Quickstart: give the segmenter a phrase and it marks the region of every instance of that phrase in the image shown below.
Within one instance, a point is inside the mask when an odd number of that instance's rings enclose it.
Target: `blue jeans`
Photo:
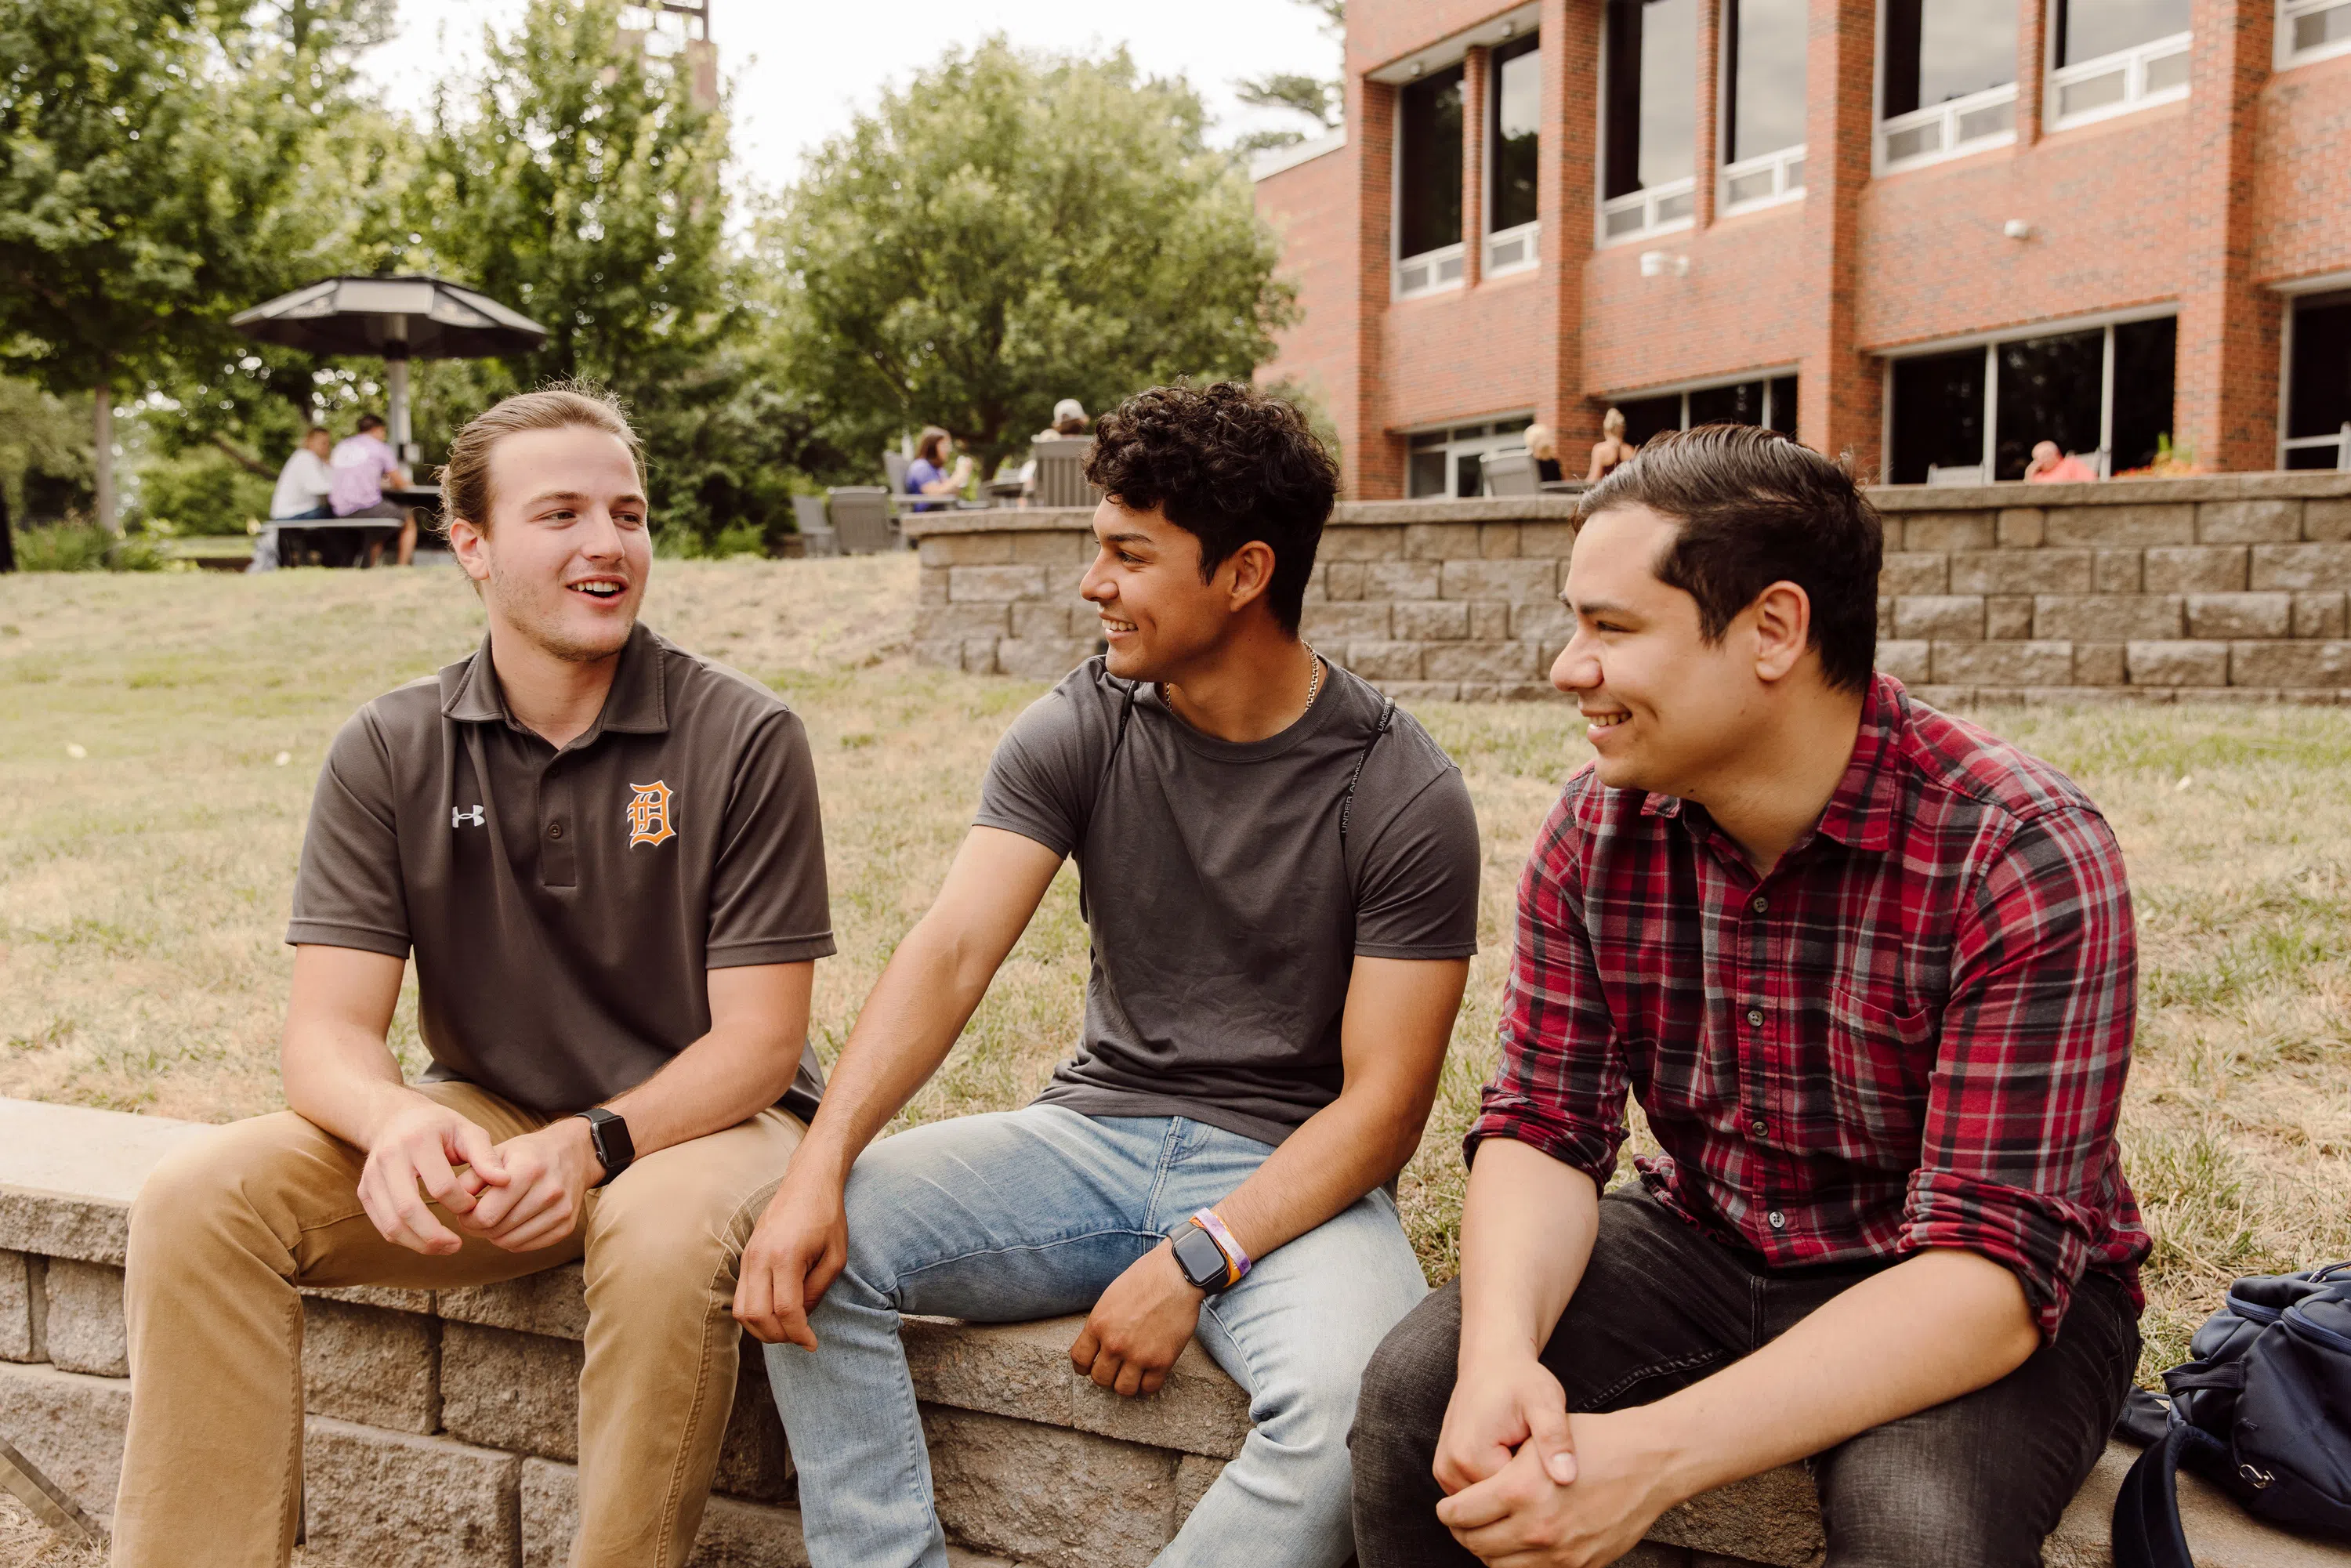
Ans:
[[[847,1187],[848,1253],[844,1270],[810,1319],[820,1350],[768,1346],[768,1367],[795,1461],[807,1547],[815,1568],[946,1568],[914,1385],[898,1333],[902,1312],[999,1322],[1086,1312],[1114,1280],[1198,1207],[1223,1200],[1270,1155],[1272,1146],[1186,1118],[1099,1118],[1049,1105],[920,1126],[877,1143],[856,1163]],[[1204,1348],[1248,1392],[1255,1430],[1156,1561],[1157,1568],[1336,1568],[1353,1551],[1347,1438],[1364,1367],[1384,1335],[1427,1291],[1389,1195],[1378,1190],[1261,1260],[1239,1284],[1206,1303],[1196,1331]]]

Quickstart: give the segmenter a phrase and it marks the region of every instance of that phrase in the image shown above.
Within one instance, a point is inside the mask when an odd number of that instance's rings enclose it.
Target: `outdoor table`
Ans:
[[[360,565],[368,545],[379,539],[388,542],[396,538],[402,526],[401,520],[379,516],[275,519],[269,526],[277,535],[278,559],[286,565],[297,564],[304,545],[323,545],[312,536],[357,536],[338,540],[333,556],[349,555],[348,565]],[[406,487],[383,487],[381,499],[411,509],[436,511],[442,497],[439,486],[413,486]],[[339,560],[329,564],[347,564]]]

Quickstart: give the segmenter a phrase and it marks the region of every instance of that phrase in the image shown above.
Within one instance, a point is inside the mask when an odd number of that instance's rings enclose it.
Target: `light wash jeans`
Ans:
[[[1097,1118],[1047,1105],[920,1126],[876,1143],[855,1165],[846,1190],[849,1239],[845,1269],[810,1319],[820,1349],[769,1345],[767,1363],[795,1462],[808,1551],[815,1568],[946,1568],[914,1387],[898,1333],[901,1312],[999,1322],[1089,1311],[1112,1281],[1199,1207],[1223,1200],[1270,1155],[1272,1146],[1186,1118]],[[1196,1337],[1249,1396],[1254,1431],[1156,1561],[1157,1568],[1335,1568],[1351,1554],[1349,1431],[1365,1364],[1386,1333],[1427,1291],[1391,1197],[1379,1190],[1260,1260],[1239,1284],[1204,1305]]]

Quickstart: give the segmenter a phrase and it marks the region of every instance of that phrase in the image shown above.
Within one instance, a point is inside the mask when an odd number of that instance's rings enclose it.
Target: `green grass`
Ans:
[[[455,572],[40,575],[0,580],[0,1093],[217,1120],[279,1105],[275,1051],[289,961],[280,938],[309,789],[330,736],[358,703],[464,654],[479,637],[479,609]],[[2157,1233],[2145,1375],[2172,1364],[2231,1278],[2351,1254],[2351,717],[2318,708],[2117,708],[1995,712],[1977,716],[2075,776],[2110,815],[2129,862],[2141,934],[2141,1027],[2123,1135],[2131,1176]],[[681,642],[767,678],[806,718],[822,785],[840,956],[820,966],[813,1027],[831,1057],[893,945],[925,906],[969,819],[979,778],[1002,727],[1042,686],[913,667],[914,562],[903,557],[821,562],[661,561],[647,618]],[[1517,873],[1538,823],[1585,747],[1564,704],[1415,709],[1465,769],[1485,836],[1481,943],[1435,1116],[1399,1194],[1431,1277],[1454,1269],[1460,1138],[1489,1069]],[[1065,871],[944,1071],[907,1112],[912,1122],[1022,1103],[1071,1045],[1081,1009],[1087,943]],[[412,999],[395,1024],[394,1048],[418,1064]]]

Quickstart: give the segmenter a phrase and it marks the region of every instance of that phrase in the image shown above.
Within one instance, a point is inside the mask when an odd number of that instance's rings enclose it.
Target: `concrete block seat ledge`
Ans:
[[[305,1303],[306,1538],[316,1559],[377,1568],[560,1568],[576,1517],[576,1382],[585,1316],[578,1265],[504,1286],[434,1292],[369,1289],[314,1292]],[[1246,1399],[1195,1344],[1156,1396],[1123,1401],[1078,1376],[1065,1355],[1079,1320],[990,1326],[913,1318],[904,1331],[930,1439],[940,1510],[957,1564],[1086,1568],[1147,1564],[1249,1433]],[[0,1431],[96,1515],[110,1512],[129,1405],[120,1290],[128,1206],[166,1148],[205,1133],[200,1124],[0,1097]],[[1671,1511],[1629,1562],[1642,1568],[1793,1568],[1820,1561],[1822,1542],[1811,1479],[1791,1467],[1727,1488]],[[799,1568],[807,1563],[783,1436],[761,1378],[745,1378],[694,1562],[702,1568]],[[2351,1553],[2259,1527],[2200,1483],[2184,1479],[2182,1503],[2199,1568],[2351,1568]],[[2130,1449],[2111,1448],[2047,1544],[2043,1559],[2058,1568],[2108,1565],[2108,1516]]]
[[[2022,702],[2249,702],[2335,706],[2351,700],[2351,474],[2301,473],[2121,480],[2096,484],[1876,487],[1867,492],[1886,520],[1886,556],[1878,587],[1878,664],[1937,706]],[[1547,674],[1573,628],[1557,599],[1573,538],[1573,497],[1537,497],[1341,503],[1307,586],[1302,632],[1320,650],[1400,701],[1559,700]],[[975,673],[1056,679],[1100,648],[1096,613],[1076,592],[1093,549],[1089,511],[990,509],[927,514],[906,519],[922,554],[914,653],[923,663]]]

